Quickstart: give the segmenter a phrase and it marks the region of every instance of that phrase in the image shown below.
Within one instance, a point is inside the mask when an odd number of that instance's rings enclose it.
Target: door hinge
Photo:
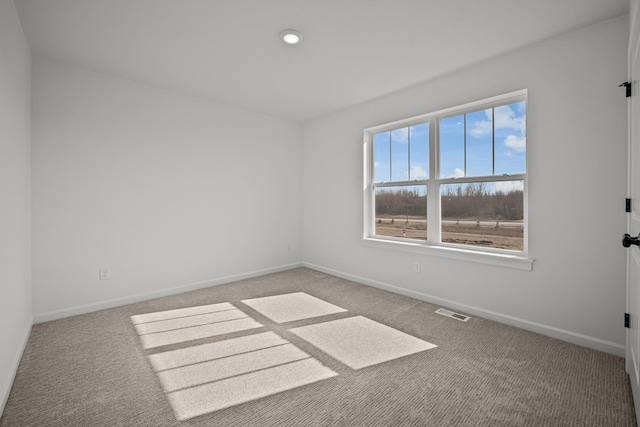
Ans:
[[[624,327],[626,328],[630,328],[630,317],[629,313],[625,313],[624,316]]]
[[[626,97],[631,97],[632,93],[632,83],[627,81],[628,82],[623,82],[623,83],[619,85],[619,87],[623,87],[623,85],[626,89]]]
[[[625,201],[625,211],[626,213],[630,213],[631,211],[631,200],[630,198],[626,198]]]

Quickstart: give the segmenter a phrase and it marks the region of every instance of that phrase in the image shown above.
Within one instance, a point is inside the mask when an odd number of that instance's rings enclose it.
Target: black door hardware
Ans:
[[[630,247],[631,245],[635,245],[640,246],[640,234],[636,237],[631,237],[629,234],[625,233],[622,238],[622,245],[626,248]]]

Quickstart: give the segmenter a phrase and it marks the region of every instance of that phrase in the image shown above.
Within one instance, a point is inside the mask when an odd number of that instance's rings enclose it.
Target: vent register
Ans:
[[[443,308],[439,308],[436,312],[436,313],[459,320],[465,322],[467,322],[470,318],[469,316],[463,315]]]

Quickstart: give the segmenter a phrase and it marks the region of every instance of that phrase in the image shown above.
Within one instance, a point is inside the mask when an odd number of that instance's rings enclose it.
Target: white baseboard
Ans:
[[[152,292],[132,295],[120,298],[112,299],[95,303],[72,307],[60,310],[39,313],[34,315],[34,323],[41,323],[54,320],[120,306],[147,300],[181,293],[193,290],[200,289],[246,279],[302,267],[302,263],[295,263],[284,265],[220,278],[197,282]]]
[[[626,372],[629,377],[632,393],[633,402],[636,409],[636,424],[640,426],[640,391],[638,385],[638,378],[640,378],[640,373],[637,368],[638,367],[638,363],[632,351],[628,348],[626,353],[625,368]],[[630,338],[630,333],[631,329],[627,329],[626,334],[626,343]]]
[[[22,342],[17,351],[13,361],[10,367],[12,374],[7,383],[1,385],[0,394],[0,416],[1,416],[8,400],[9,396],[13,383],[16,374],[30,335],[33,323],[30,320],[23,334]]]
[[[640,425],[640,391],[638,388],[638,384],[637,380],[640,376],[636,368],[637,367],[637,363],[634,359],[630,351],[627,351],[625,368],[629,378],[631,386],[633,402],[636,409],[636,419],[637,425]],[[627,341],[629,338],[629,329],[626,334],[627,336]]]
[[[636,384],[633,380],[630,381],[631,385],[633,402],[634,402],[634,406],[636,409],[636,421],[637,425],[640,425],[640,411],[638,411],[638,408],[640,408],[640,390],[638,390],[638,386]]]
[[[484,309],[433,296],[428,294],[405,289],[400,287],[332,269],[306,262],[301,263],[305,267],[356,282],[395,293],[407,296],[451,309],[523,329],[586,347],[624,357],[626,351],[624,346],[616,343],[558,328]]]

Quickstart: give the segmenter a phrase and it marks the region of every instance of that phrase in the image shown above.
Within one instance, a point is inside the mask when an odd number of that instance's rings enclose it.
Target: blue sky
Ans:
[[[470,113],[466,114],[466,155],[467,161],[465,169],[464,154],[465,115],[448,118],[440,121],[440,168],[442,177],[481,176],[526,173],[526,120],[525,101]],[[495,145],[492,151],[492,133],[495,128]],[[495,170],[493,170],[493,156],[495,156]]]
[[[374,155],[376,164],[375,171],[375,182],[406,181],[420,179],[425,179],[429,177],[429,122],[417,125],[376,134],[374,138],[375,151]]]
[[[526,107],[523,101],[488,109],[469,113],[463,115],[446,118],[440,121],[440,165],[441,177],[483,176],[526,173]],[[374,138],[374,156],[375,164],[374,181],[379,182],[402,181],[428,178],[429,170],[429,123],[414,126],[376,134]],[[501,184],[505,188],[511,186],[517,188],[523,181]],[[465,130],[466,132],[466,166],[465,163]]]
[[[376,164],[375,171],[375,181],[399,181],[425,179],[429,177],[429,122],[418,125],[394,130],[390,132],[384,132],[375,135],[374,140],[375,151],[374,155]]]

